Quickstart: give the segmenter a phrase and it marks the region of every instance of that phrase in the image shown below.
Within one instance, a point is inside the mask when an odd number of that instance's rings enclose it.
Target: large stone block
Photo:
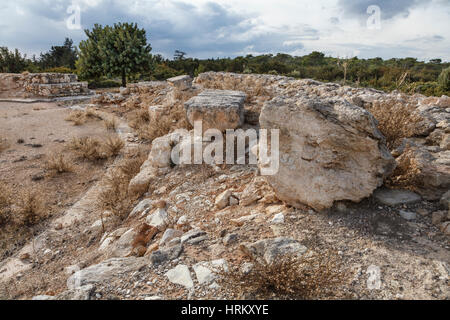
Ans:
[[[280,165],[277,174],[265,177],[274,189],[278,198],[294,206],[306,204],[318,210],[330,208],[335,201],[344,200],[359,201],[371,195],[374,190],[383,184],[384,178],[391,174],[396,165],[394,159],[386,148],[383,136],[377,128],[377,122],[369,112],[346,101],[304,96],[300,94],[292,97],[280,96],[266,103],[262,110],[260,118],[261,128],[280,130]]]
[[[189,123],[193,126],[195,121],[202,121],[204,131],[213,128],[223,131],[227,129],[235,129],[241,126],[244,122],[244,103],[246,96],[245,92],[224,90],[205,90],[200,94],[192,98],[185,103],[185,107]]]

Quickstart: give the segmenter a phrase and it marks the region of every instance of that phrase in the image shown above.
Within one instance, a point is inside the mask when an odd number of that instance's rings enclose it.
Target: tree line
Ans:
[[[354,86],[371,87],[386,91],[398,90],[409,93],[419,93],[439,96],[443,94],[450,95],[450,63],[437,58],[426,62],[413,58],[393,58],[385,61],[381,58],[361,59],[357,57],[347,58],[330,57],[320,52],[313,52],[304,56],[292,56],[285,53],[241,56],[234,58],[217,58],[203,59],[191,58],[184,52],[180,50],[175,51],[173,58],[169,59],[159,54],[151,54],[152,49],[147,40],[146,31],[135,24],[125,23],[118,23],[111,26],[96,25],[90,30],[85,30],[87,38],[76,47],[71,39],[65,39],[62,46],[53,46],[47,53],[43,53],[38,57],[28,58],[16,49],[12,51],[5,47],[0,47],[0,72],[20,73],[24,71],[35,72],[73,72],[78,74],[80,79],[89,81],[91,87],[110,86],[124,86],[128,82],[155,80],[162,80],[182,74],[196,76],[200,73],[210,71],[222,71],[249,74],[254,73],[280,75],[298,78],[308,78],[328,82],[337,82]]]

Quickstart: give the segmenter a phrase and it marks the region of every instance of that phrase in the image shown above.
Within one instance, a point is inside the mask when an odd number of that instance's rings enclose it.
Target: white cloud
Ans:
[[[85,28],[91,28],[94,23],[109,24],[120,21],[136,22],[146,29],[154,51],[170,57],[175,49],[186,51],[189,56],[204,57],[232,56],[253,53],[271,53],[284,52],[294,54],[307,54],[315,49],[330,55],[370,57],[380,56],[384,58],[412,56],[422,59],[440,58],[450,61],[450,40],[447,35],[450,25],[450,4],[448,0],[417,0],[409,1],[365,0],[361,1],[351,0],[298,1],[284,0],[131,0],[75,0],[82,8],[81,24]],[[68,30],[64,21],[68,16],[66,10],[73,0],[47,0],[39,1],[17,0],[0,4],[0,44],[30,53],[37,53],[48,50],[51,45],[62,43],[65,37],[71,37],[77,43],[85,37],[83,30]],[[367,17],[366,7],[369,3],[379,5],[382,11],[381,30],[368,30],[366,24]]]

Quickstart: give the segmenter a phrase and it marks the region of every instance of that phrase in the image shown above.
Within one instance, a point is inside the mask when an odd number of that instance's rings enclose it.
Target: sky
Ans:
[[[140,27],[145,29],[154,54],[158,53],[168,58],[172,57],[175,50],[185,51],[188,57],[205,58],[232,57],[250,54],[285,53],[302,56],[318,50],[329,56],[371,58],[375,57],[390,58],[413,57],[423,60],[438,58],[450,62],[450,0],[261,0],[46,0],[0,0],[0,46],[6,46],[12,49],[17,48],[29,56],[47,51],[53,45],[61,45],[66,37],[73,39],[76,44],[85,39],[84,29],[92,28],[93,24],[111,25],[116,22],[136,22]]]

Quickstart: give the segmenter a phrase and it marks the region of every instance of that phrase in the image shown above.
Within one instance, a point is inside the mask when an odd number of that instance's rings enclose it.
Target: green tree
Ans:
[[[439,76],[438,81],[440,87],[445,91],[450,91],[450,67],[445,69],[444,69]]]
[[[25,70],[29,64],[29,62],[26,58],[26,55],[21,55],[17,48],[12,52],[6,47],[0,47],[0,72],[7,73],[19,73]]]
[[[78,53],[76,47],[73,46],[73,42],[70,38],[66,38],[64,44],[61,46],[52,46],[49,52],[41,55],[39,63],[42,69],[46,69],[53,68],[63,67],[71,69],[74,69],[76,61],[78,58]]]
[[[147,44],[146,31],[138,28],[137,24],[122,23],[118,23],[113,26],[107,26],[95,25],[92,31],[85,30],[88,39],[80,43],[80,61],[78,64],[81,76],[99,77],[101,75],[105,75],[109,77],[119,76],[122,80],[122,86],[126,86],[127,76],[131,74],[150,70],[151,58],[150,52],[152,48]],[[93,70],[88,69],[93,68]]]

